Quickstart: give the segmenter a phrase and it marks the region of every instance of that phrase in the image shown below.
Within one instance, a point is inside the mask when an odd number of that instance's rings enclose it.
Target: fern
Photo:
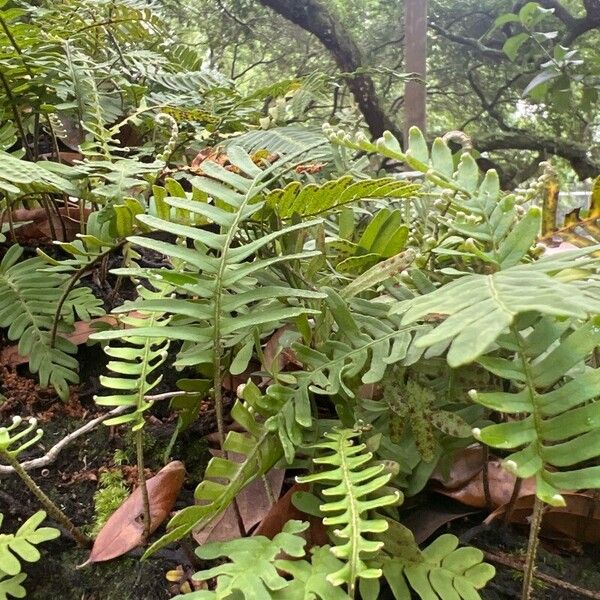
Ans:
[[[304,162],[327,158],[331,156],[328,140],[318,129],[293,126],[286,126],[267,130],[251,131],[236,137],[230,144],[241,147],[247,152],[251,154],[261,150],[266,150],[271,153],[284,157],[293,156]]]
[[[0,263],[0,326],[8,328],[7,335],[9,340],[18,340],[18,351],[21,356],[29,356],[29,368],[33,373],[37,373],[42,386],[53,385],[60,397],[66,400],[69,392],[68,383],[78,383],[77,369],[79,365],[74,357],[77,347],[62,335],[57,335],[54,348],[51,343],[54,316],[58,303],[64,295],[63,285],[68,277],[57,273],[43,273],[44,262],[37,257],[18,262],[24,250],[16,245],[9,249]],[[57,330],[64,333],[70,331],[76,314],[80,320],[88,320],[92,317],[104,314],[100,301],[94,297],[89,288],[81,287],[69,291],[62,308]]]
[[[346,429],[324,434],[328,441],[313,445],[315,449],[330,451],[332,453],[312,459],[316,465],[327,465],[328,469],[298,478],[298,482],[307,483],[321,482],[326,484],[322,494],[327,497],[333,496],[340,499],[326,502],[319,507],[323,513],[335,513],[323,519],[323,524],[337,526],[335,534],[342,541],[331,549],[332,554],[346,562],[341,568],[326,577],[329,582],[337,586],[344,584],[348,586],[349,595],[353,597],[357,578],[371,579],[380,577],[382,573],[380,569],[368,567],[364,557],[381,549],[384,543],[367,539],[364,534],[381,533],[389,527],[384,519],[367,517],[367,511],[397,503],[400,499],[400,493],[396,491],[392,494],[380,494],[371,500],[366,497],[380,490],[391,478],[391,473],[383,473],[385,468],[383,464],[366,467],[373,455],[369,452],[363,452],[366,448],[365,444],[354,444],[354,440],[360,433],[355,431]]]
[[[268,193],[266,199],[267,206],[273,208],[281,218],[288,219],[295,215],[305,217],[317,215],[342,206],[349,203],[365,199],[384,198],[396,199],[413,197],[417,192],[420,186],[390,178],[385,178],[356,181],[349,175],[320,185],[312,184],[302,186],[301,182],[292,182],[283,189],[275,190]]]
[[[26,163],[5,152],[0,152],[0,189],[9,194],[25,194],[51,192],[65,193],[78,196],[77,189],[70,180],[56,174],[51,171],[52,164],[47,162],[31,163]],[[71,169],[72,174],[76,175],[75,170]]]
[[[513,360],[492,356],[480,357],[480,363],[495,375],[514,380],[517,392],[471,392],[471,398],[479,404],[509,415],[521,414],[522,418],[474,430],[475,437],[490,446],[513,451],[504,461],[504,466],[522,478],[536,476],[536,494],[542,501],[557,506],[566,505],[561,493],[565,490],[600,487],[600,466],[586,466],[586,462],[600,457],[597,441],[600,437],[599,403],[597,399],[600,379],[600,369],[582,367],[600,341],[597,319],[571,330],[569,323],[561,323],[550,317],[543,317],[531,326],[527,323],[514,325],[511,333],[498,340],[498,345],[507,353],[515,355]]]
[[[24,522],[15,534],[8,534],[0,533],[0,600],[8,600],[9,595],[16,598],[25,598],[26,592],[22,585],[27,576],[22,571],[21,561],[31,562],[37,562],[41,556],[36,546],[44,542],[56,539],[61,534],[57,529],[49,527],[39,527],[46,517],[45,511],[38,511]],[[0,512],[0,527],[4,517]]]
[[[100,384],[106,388],[115,390],[116,394],[108,396],[94,396],[96,403],[102,406],[129,406],[134,410],[104,422],[108,426],[130,423],[133,431],[139,430],[145,423],[144,414],[153,404],[145,399],[149,392],[159,384],[162,379],[162,374],[150,381],[150,376],[165,363],[170,342],[156,338],[138,338],[134,335],[129,336],[123,331],[121,339],[125,344],[117,346],[106,345],[104,351],[111,359],[106,367],[113,372],[114,376],[100,376]],[[168,323],[168,319],[162,319],[160,314],[154,313],[149,315],[121,315],[120,320],[123,325],[132,329],[133,333],[139,328],[156,328],[165,327]],[[154,299],[164,297],[165,291],[152,291],[140,286],[137,291],[143,299]]]
[[[322,299],[323,294],[308,290],[294,290],[294,298],[290,298],[290,289],[277,278],[268,276],[273,266],[314,256],[318,251],[304,251],[284,255],[276,245],[280,237],[312,227],[320,222],[315,220],[293,225],[241,243],[240,235],[242,224],[264,207],[260,196],[274,173],[282,165],[278,162],[264,171],[254,164],[249,155],[238,149],[230,148],[229,159],[243,174],[235,173],[209,161],[202,165],[207,176],[193,179],[194,185],[214,200],[210,203],[175,197],[164,199],[169,206],[203,216],[219,227],[219,233],[171,222],[148,215],[139,215],[138,220],[148,227],[193,240],[197,249],[192,250],[180,245],[137,236],[129,239],[136,245],[156,251],[183,262],[183,273],[175,273],[163,270],[145,269],[136,274],[151,281],[155,279],[169,284],[188,297],[159,300],[144,300],[124,305],[119,311],[138,310],[176,315],[173,324],[161,329],[161,336],[189,341],[179,360],[180,365],[212,363],[218,427],[222,437],[221,380],[224,354],[257,328],[273,329],[277,323],[300,315],[318,312],[301,304],[298,299]],[[135,335],[153,337],[155,328],[140,328]],[[267,258],[260,255],[270,246],[275,247],[275,255]],[[103,339],[113,339],[119,336],[118,332],[105,332]],[[183,327],[176,323],[189,323],[190,318],[193,324]],[[133,274],[129,269],[118,273]]]
[[[578,281],[594,275],[599,260],[590,254],[599,248],[593,247],[563,253],[554,257],[544,258],[534,263],[519,265],[488,275],[473,274],[461,277],[431,293],[414,300],[408,309],[402,303],[391,309],[392,314],[406,311],[402,320],[403,325],[411,324],[429,314],[448,315],[444,322],[415,342],[417,347],[425,348],[437,345],[449,346],[447,358],[450,366],[455,367],[472,362],[489,349],[495,341],[514,321],[517,315],[533,311],[543,314],[565,317],[583,318],[600,312],[600,297],[595,286],[581,286]]]
[[[411,326],[404,326],[399,317],[390,317],[386,305],[381,303],[356,300],[349,306],[343,298],[333,290],[328,288],[328,305],[337,326],[338,334],[321,343],[318,350],[297,342],[292,346],[297,358],[305,365],[306,371],[297,374],[300,393],[308,398],[308,390],[318,394],[333,395],[343,394],[354,398],[354,385],[357,379],[366,384],[377,383],[382,379],[388,367],[404,359],[411,340]]]
[[[470,547],[458,547],[459,540],[456,536],[449,534],[441,535],[422,551],[417,548],[411,533],[407,542],[403,539],[405,546],[395,549],[395,555],[384,559],[382,563],[383,574],[389,585],[393,595],[398,600],[403,600],[410,597],[409,585],[422,600],[432,599],[481,600],[477,590],[483,588],[496,574],[493,566],[482,561],[484,556],[481,550]],[[364,595],[365,600],[375,600],[376,596]]]
[[[205,582],[214,577],[217,579],[215,590],[194,592],[177,598],[195,600],[225,599],[240,595],[246,599],[301,600],[343,600],[349,598],[341,589],[333,586],[324,579],[326,575],[340,566],[340,562],[332,556],[327,547],[318,548],[313,551],[310,562],[304,559],[306,541],[300,534],[308,528],[308,524],[297,521],[288,521],[280,532],[271,540],[263,536],[236,539],[228,542],[215,542],[207,544],[195,551],[201,559],[208,560],[226,556],[231,562],[203,571],[196,573],[194,579]],[[297,560],[288,560],[277,558],[283,553]],[[294,576],[291,581],[281,576],[280,571]]]
[[[361,274],[372,267],[376,273],[378,264],[399,254],[406,246],[409,234],[409,229],[401,210],[395,209],[383,208],[374,215],[355,242],[343,238],[327,241],[327,249],[331,250],[336,264],[336,270],[343,274]]]

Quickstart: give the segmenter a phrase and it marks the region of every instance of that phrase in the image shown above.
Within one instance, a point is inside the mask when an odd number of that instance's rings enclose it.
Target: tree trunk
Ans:
[[[404,131],[406,137],[411,126],[415,126],[426,133],[426,86],[425,82],[426,72],[427,44],[427,0],[405,0],[405,35],[404,39],[405,53],[405,71],[416,76],[406,82],[404,100]]]
[[[341,22],[340,18],[326,5],[319,0],[258,0],[263,4],[303,29],[315,35],[330,53],[336,62],[365,119],[372,136],[380,137],[386,129],[392,131],[397,137],[401,137],[401,132],[386,113],[376,92],[374,82],[370,76],[362,72],[365,67],[359,47]]]

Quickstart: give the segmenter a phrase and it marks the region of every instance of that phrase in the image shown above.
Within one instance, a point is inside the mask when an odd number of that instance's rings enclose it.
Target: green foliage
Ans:
[[[349,597],[341,590],[333,586],[323,578],[331,569],[336,567],[339,563],[328,551],[325,546],[314,550],[310,561],[297,559],[304,558],[306,541],[300,534],[308,528],[308,523],[297,521],[288,521],[277,535],[271,540],[263,536],[256,536],[224,542],[215,542],[207,544],[196,550],[198,557],[205,560],[226,557],[232,562],[222,564],[216,567],[196,573],[193,578],[204,582],[216,576],[218,582],[214,591],[200,591],[177,598],[194,600],[225,599],[240,596],[250,599],[265,600],[273,599],[308,600],[342,600]],[[292,580],[284,578],[279,572],[284,572],[293,576]],[[282,553],[297,560],[291,560],[278,558]]]
[[[93,316],[104,314],[100,301],[96,299],[89,288],[81,287],[66,292],[64,287],[67,277],[57,273],[42,272],[45,263],[37,257],[18,262],[24,250],[15,244],[8,250],[0,263],[0,326],[7,328],[7,337],[11,340],[18,340],[18,351],[21,356],[29,356],[29,368],[33,373],[37,373],[42,386],[53,385],[62,399],[68,399],[68,384],[78,382],[76,359],[72,356],[76,351],[76,346],[63,335],[69,332],[76,316],[82,320],[88,320]],[[64,301],[60,313],[59,324],[54,324],[54,316],[63,297]],[[56,326],[59,333],[52,346],[52,330]]]
[[[41,555],[36,546],[44,542],[56,539],[61,534],[57,529],[49,527],[39,527],[46,517],[45,511],[38,511],[24,522],[14,534],[0,533],[0,600],[8,600],[8,596],[16,598],[23,598],[26,594],[25,588],[21,585],[26,578],[26,574],[22,572],[21,560],[30,563],[40,561]],[[4,517],[0,512],[0,527]]]
[[[272,207],[281,218],[288,219],[296,215],[303,217],[314,216],[342,206],[349,203],[366,199],[381,198],[397,199],[413,197],[419,189],[417,185],[391,178],[385,178],[356,181],[350,176],[345,176],[336,180],[329,181],[321,185],[311,184],[303,186],[300,182],[292,182],[282,189],[274,190],[267,194],[266,202],[267,206]]]
[[[7,427],[0,427],[0,454],[5,454],[11,457],[16,458],[25,450],[39,441],[43,435],[43,430],[37,428],[37,419],[33,418],[28,419],[27,423],[19,432],[19,429],[24,422],[22,418],[18,416],[13,416],[11,425]],[[19,445],[14,447],[18,441]],[[25,439],[32,434],[30,438]]]
[[[599,452],[596,442],[600,435],[600,424],[598,420],[597,388],[599,379],[599,369],[584,366],[598,342],[597,318],[573,329],[569,321],[559,322],[547,317],[540,317],[533,324],[524,319],[513,328],[511,334],[498,339],[499,348],[517,353],[513,360],[491,356],[482,357],[479,363],[496,375],[513,380],[518,392],[471,392],[472,399],[486,407],[509,415],[518,413],[523,415],[522,419],[489,426],[474,432],[477,439],[492,447],[512,450],[523,448],[505,457],[504,466],[522,478],[536,476],[536,493],[541,500],[555,506],[565,506],[561,492],[565,490],[600,487],[600,467],[586,465],[588,461],[597,459]]]
[[[514,321],[516,316],[530,312],[561,317],[585,318],[598,312],[600,308],[598,293],[595,287],[581,285],[581,281],[595,272],[599,260],[590,254],[598,247],[577,250],[542,259],[534,263],[519,265],[488,275],[473,274],[461,277],[431,293],[415,300],[403,317],[403,323],[410,324],[431,313],[449,315],[443,323],[416,341],[417,347],[428,347],[439,344],[449,345],[448,362],[453,368],[472,362],[489,349],[496,340]]]
[[[399,377],[390,377],[384,382],[383,399],[389,407],[388,415],[390,431],[390,438],[395,442],[399,442],[407,424],[409,424],[419,452],[425,462],[432,462],[436,456],[437,446],[434,433],[435,428],[454,437],[471,438],[471,428],[459,414],[436,407],[434,391],[421,385],[417,381],[410,379],[404,384]]]
[[[344,562],[343,566],[326,577],[329,582],[337,586],[344,584],[348,585],[349,595],[353,596],[357,578],[373,579],[381,576],[381,570],[369,567],[365,561],[365,557],[378,551],[383,547],[383,543],[369,539],[365,534],[381,533],[389,527],[384,519],[368,517],[368,511],[397,503],[401,497],[399,492],[384,494],[381,489],[387,484],[391,477],[391,473],[384,473],[385,467],[382,463],[366,467],[373,457],[372,452],[365,452],[366,445],[353,443],[359,432],[345,429],[324,434],[328,441],[317,443],[312,447],[319,450],[326,450],[331,453],[313,459],[314,465],[327,465],[325,470],[298,478],[299,482],[308,483],[318,482],[326,484],[322,492],[326,498],[333,497],[337,499],[327,501],[319,507],[326,514],[335,513],[322,519],[325,525],[336,526],[335,535],[341,541],[331,549],[333,554]]]
[[[94,401],[101,406],[130,406],[132,411],[105,421],[106,425],[111,426],[129,423],[135,432],[145,425],[145,413],[153,404],[145,398],[162,380],[162,374],[150,380],[151,375],[164,364],[168,354],[169,341],[156,337],[140,337],[122,334],[120,338],[124,345],[106,345],[103,350],[112,360],[108,361],[107,369],[113,372],[115,376],[100,376],[100,382],[103,387],[115,390],[115,394],[108,396],[95,396]],[[153,313],[146,315],[121,315],[120,320],[123,325],[136,331],[142,329],[157,330],[168,325],[168,319],[161,318],[160,314]],[[141,298],[150,300],[163,298],[166,291],[152,291],[140,286],[138,292]]]
[[[231,503],[239,492],[255,479],[268,472],[283,457],[283,452],[276,428],[270,426],[280,407],[264,400],[253,384],[248,384],[243,401],[237,400],[230,412],[231,418],[243,428],[243,432],[232,431],[228,433],[222,446],[222,452],[238,454],[239,459],[228,458],[227,454],[213,457],[207,466],[203,481],[198,486],[195,491],[196,505],[184,508],[171,519],[167,526],[168,533],[152,545],[146,552],[146,556],[176,539],[180,539],[194,529],[201,529],[222,513]],[[272,418],[263,423],[257,419],[258,414]]]
[[[437,538],[425,550],[409,553],[405,552],[383,561],[383,573],[396,599],[401,600],[410,597],[409,585],[422,600],[432,598],[467,600],[480,600],[477,590],[482,589],[495,575],[495,568],[482,560],[484,556],[481,550],[470,547],[458,548],[459,540],[455,535],[445,534]]]
[[[188,341],[178,361],[179,365],[213,363],[216,355],[220,358],[223,351],[236,345],[256,328],[273,328],[278,322],[304,314],[313,314],[315,310],[305,306],[297,300],[323,298],[322,294],[308,290],[296,290],[295,299],[290,297],[289,290],[279,278],[266,276],[273,266],[316,256],[317,251],[303,251],[284,254],[277,245],[280,238],[316,225],[321,221],[315,220],[289,226],[238,245],[242,224],[263,208],[264,202],[259,196],[281,165],[277,163],[264,170],[260,169],[243,150],[229,148],[229,159],[243,174],[234,173],[210,161],[203,163],[204,177],[193,178],[194,187],[214,198],[214,203],[202,202],[176,197],[164,198],[167,204],[205,217],[219,228],[220,234],[140,214],[138,218],[145,226],[192,240],[195,245],[195,251],[180,245],[137,236],[129,240],[137,246],[160,252],[174,260],[183,260],[184,272],[180,274],[168,271],[154,269],[114,271],[121,274],[130,274],[170,284],[179,292],[194,299],[168,298],[161,300],[143,300],[124,305],[119,312],[138,310],[171,314],[179,317],[161,330],[160,336]],[[136,331],[138,336],[155,337],[155,327]],[[105,332],[96,339],[113,339],[121,336],[119,332]],[[178,324],[186,317],[194,318],[194,325],[184,327]],[[260,255],[271,248],[276,253],[267,258]],[[261,280],[269,282],[260,286]]]

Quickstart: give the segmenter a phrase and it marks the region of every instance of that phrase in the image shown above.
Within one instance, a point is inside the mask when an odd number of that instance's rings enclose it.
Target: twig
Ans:
[[[584,597],[600,600],[600,592],[585,589],[547,574],[539,572],[534,572],[534,578],[544,582],[563,589],[570,592],[576,593]],[[525,571],[525,567],[522,561],[499,554],[492,553],[484,551],[485,560],[516,570],[523,572]]]
[[[44,456],[21,463],[20,465],[23,470],[27,471],[48,466],[54,462],[62,450],[76,439],[87,433],[93,429],[99,424],[109,418],[119,415],[129,408],[128,406],[119,406],[111,411],[92,420],[87,423],[80,428],[74,431],[62,439],[47,452]],[[0,477],[14,474],[15,470],[12,466],[0,465]]]

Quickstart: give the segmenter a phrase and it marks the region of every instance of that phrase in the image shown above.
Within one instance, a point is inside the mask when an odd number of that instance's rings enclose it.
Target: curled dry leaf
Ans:
[[[600,499],[589,494],[569,493],[562,493],[567,505],[563,507],[546,507],[543,517],[541,533],[543,537],[559,537],[572,539],[582,543],[596,544],[600,543]],[[514,504],[510,519],[510,523],[529,525],[535,499],[534,493],[518,498]],[[490,523],[504,516],[508,508],[506,504],[499,507],[486,518],[485,523]]]
[[[107,521],[95,540],[90,556],[85,564],[106,561],[120,556],[141,545],[143,540],[143,499],[139,486]],[[182,461],[173,461],[167,465],[153,477],[147,481],[151,520],[150,533],[154,532],[169,515],[173,507],[184,480],[185,470]]]

